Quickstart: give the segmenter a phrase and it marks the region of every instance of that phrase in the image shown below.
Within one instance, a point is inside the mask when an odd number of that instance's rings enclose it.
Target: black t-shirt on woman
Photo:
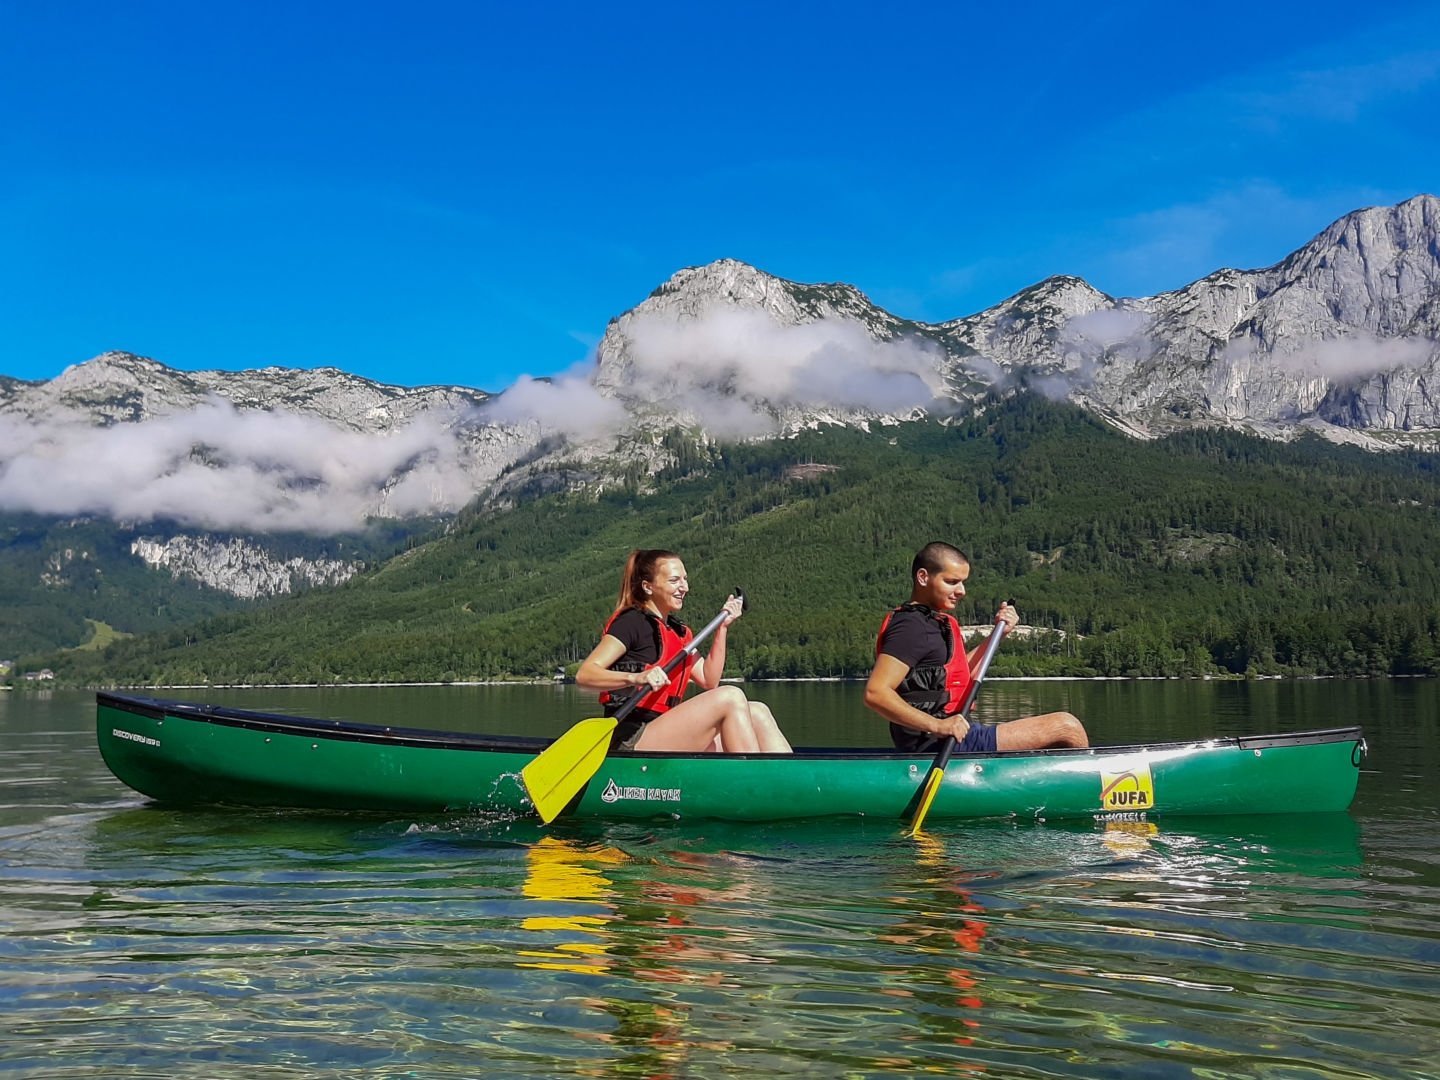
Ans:
[[[615,671],[632,672],[642,671],[660,661],[660,640],[651,617],[639,608],[629,608],[617,615],[606,631],[607,636],[613,637],[625,645],[625,652],[610,668]],[[617,745],[625,749],[633,748],[645,725],[661,714],[643,709],[635,709],[621,722],[614,736]],[[612,715],[634,690],[613,691],[612,700],[604,707],[605,715]],[[676,617],[670,616],[670,624],[677,633],[683,633],[684,626]]]
[[[627,666],[616,670],[643,670],[629,665],[636,664],[651,666],[658,663],[660,657],[658,637],[650,617],[638,608],[629,608],[618,615],[611,624],[606,633],[620,641],[625,647],[625,652],[617,662]]]

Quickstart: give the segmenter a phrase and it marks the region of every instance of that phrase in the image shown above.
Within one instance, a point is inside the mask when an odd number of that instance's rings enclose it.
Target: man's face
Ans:
[[[921,594],[920,601],[935,611],[952,612],[966,593],[964,584],[970,573],[969,562],[951,557],[945,560],[939,569],[932,572],[922,568],[916,575],[917,591]]]

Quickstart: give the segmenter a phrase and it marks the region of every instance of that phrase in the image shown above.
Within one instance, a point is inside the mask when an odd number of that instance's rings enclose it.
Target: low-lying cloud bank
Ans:
[[[876,341],[858,321],[833,317],[797,326],[779,324],[763,311],[715,306],[692,318],[641,311],[625,322],[627,367],[619,399],[598,387],[596,360],[553,379],[523,378],[478,410],[481,421],[519,426],[534,424],[544,433],[582,441],[614,437],[632,420],[626,401],[698,421],[712,435],[723,438],[763,435],[777,431],[776,408],[861,410],[900,413],[935,405],[943,387],[940,372],[946,356],[936,344],[916,338]]]
[[[594,362],[552,379],[523,378],[471,415],[425,415],[399,430],[379,435],[342,429],[315,417],[277,411],[240,411],[219,397],[191,411],[106,427],[0,415],[0,508],[54,515],[97,515],[135,523],[164,518],[202,529],[251,533],[298,531],[326,534],[357,530],[372,516],[405,517],[455,511],[476,495],[477,477],[490,476],[548,435],[575,442],[607,441],[626,428],[636,406],[697,420],[714,436],[731,438],[774,433],[777,410],[905,412],[948,408],[942,375],[949,361],[938,345],[919,337],[876,342],[858,321],[833,317],[797,326],[779,324],[763,311],[717,306],[690,318],[640,312],[626,320],[624,354],[603,374]],[[1220,357],[1272,366],[1280,372],[1341,382],[1435,362],[1437,343],[1418,339],[1383,340],[1358,336],[1321,342],[1288,343],[1260,355],[1250,342],[1235,342]],[[1155,348],[1151,317],[1139,312],[1107,309],[1069,319],[1056,343],[1065,368],[1029,384],[1058,399],[1088,386],[1099,366],[1125,354],[1143,358]],[[1002,388],[1012,377],[1002,365],[971,355],[965,365]]]
[[[473,494],[461,462],[464,446],[442,420],[423,418],[391,434],[378,435],[342,430],[316,418],[284,412],[242,411],[219,399],[195,409],[135,423],[98,428],[82,424],[37,423],[0,415],[0,508],[58,515],[98,515],[125,521],[169,519],[200,528],[249,532],[302,531],[325,534],[359,529],[371,515],[402,517],[456,510]]]
[[[754,435],[775,429],[774,420],[761,403],[783,407],[853,409],[892,413],[933,405],[943,389],[940,371],[946,357],[938,345],[915,337],[879,342],[856,320],[833,317],[799,325],[779,325],[766,312],[717,306],[692,319],[657,313],[637,314],[626,327],[633,380],[632,393],[697,414],[714,435]]]
[[[476,411],[480,422],[520,427],[534,424],[545,435],[560,435],[579,441],[604,438],[620,431],[628,420],[624,406],[617,400],[603,395],[594,384],[594,364],[590,363],[552,379],[538,379],[526,375]]]
[[[211,531],[333,533],[358,530],[370,516],[403,517],[455,511],[475,496],[476,473],[494,474],[506,461],[508,436],[484,450],[488,468],[474,468],[484,436],[477,428],[508,429],[517,456],[541,437],[559,435],[575,443],[611,439],[629,425],[635,401],[696,420],[714,435],[728,438],[774,432],[773,407],[904,410],[933,403],[939,386],[940,350],[915,341],[875,342],[858,322],[832,318],[798,327],[778,325],[764,313],[720,309],[688,322],[644,316],[631,320],[631,377],[621,399],[600,390],[595,361],[550,380],[525,377],[472,414],[423,417],[392,433],[372,434],[338,428],[318,418],[282,411],[238,410],[221,397],[186,412],[105,427],[0,415],[0,508],[54,515],[94,515],[134,522],[164,519]]]
[[[1402,368],[1417,367],[1434,358],[1440,349],[1440,343],[1420,337],[1381,339],[1367,333],[1355,332],[1348,336],[1314,341],[1278,342],[1270,355],[1272,363],[1282,372],[1304,378],[1322,378],[1334,382],[1347,382]],[[1229,343],[1224,354],[1226,359],[1233,361],[1255,361],[1259,358],[1256,344],[1249,339]]]

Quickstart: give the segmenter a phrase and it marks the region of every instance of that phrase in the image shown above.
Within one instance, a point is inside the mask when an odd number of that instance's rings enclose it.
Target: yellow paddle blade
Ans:
[[[609,749],[611,734],[617,723],[614,718],[593,718],[579,722],[557,739],[521,770],[521,778],[529,797],[544,823],[551,822],[597,771]]]
[[[923,822],[940,787],[944,774],[944,769],[933,767],[926,780],[915,815],[912,820],[912,826],[907,835],[914,837],[920,833]]]

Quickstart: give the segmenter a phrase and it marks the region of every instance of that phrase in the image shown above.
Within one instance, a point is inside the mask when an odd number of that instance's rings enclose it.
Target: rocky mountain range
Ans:
[[[1306,429],[1371,448],[1440,446],[1440,199],[1423,194],[1398,205],[1355,211],[1274,266],[1256,270],[1221,269],[1179,290],[1143,298],[1110,298],[1076,277],[1051,277],[982,312],[940,323],[921,323],[886,312],[849,284],[795,284],[733,259],[682,270],[607,327],[589,377],[523,381],[498,395],[460,386],[390,387],[333,368],[182,372],[131,354],[109,352],[40,383],[0,376],[0,509],[69,521],[107,519],[130,531],[129,550],[158,573],[240,595],[262,595],[296,583],[338,581],[353,567],[326,554],[311,567],[291,554],[266,556],[267,536],[345,534],[377,518],[443,517],[477,497],[503,499],[560,485],[605,484],[670,464],[675,453],[664,434],[678,423],[704,437],[766,437],[820,424],[884,425],[919,416],[963,413],[989,392],[1027,388],[1078,403],[1133,436],[1149,437],[1193,425],[1225,426],[1285,439]]]
[[[1278,438],[1306,429],[1378,449],[1399,444],[1434,446],[1440,433],[1440,199],[1424,194],[1393,207],[1362,209],[1337,221],[1302,248],[1272,267],[1256,270],[1221,269],[1177,291],[1141,298],[1110,298],[1075,276],[1049,278],[980,313],[937,324],[911,322],[882,311],[849,285],[796,285],[731,260],[679,272],[643,303],[612,323],[600,346],[596,386],[643,409],[645,379],[664,398],[685,403],[688,396],[667,371],[677,365],[706,369],[704,389],[724,392],[728,384],[783,426],[816,418],[849,421],[886,418],[887,411],[838,396],[806,402],[801,394],[756,395],[735,379],[749,368],[788,363],[804,377],[846,355],[833,339],[813,351],[814,364],[794,363],[782,343],[734,320],[735,312],[760,313],[777,327],[862,325],[875,347],[871,369],[922,382],[934,399],[912,405],[927,412],[970,401],[983,392],[1023,385],[1082,404],[1131,434],[1146,436],[1196,424],[1239,428]],[[716,340],[675,329],[703,327],[708,320],[722,323]],[[687,343],[692,351],[683,358],[652,343],[658,325],[662,344]],[[772,346],[772,356],[739,357],[746,342]],[[857,380],[868,394],[876,385]]]

